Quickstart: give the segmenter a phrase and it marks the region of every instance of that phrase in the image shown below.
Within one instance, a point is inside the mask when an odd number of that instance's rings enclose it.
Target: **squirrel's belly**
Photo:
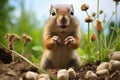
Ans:
[[[68,66],[70,62],[73,57],[74,51],[67,47],[63,46],[58,46],[57,48],[51,51],[49,51],[49,59],[51,60],[53,67],[58,68],[64,68]]]

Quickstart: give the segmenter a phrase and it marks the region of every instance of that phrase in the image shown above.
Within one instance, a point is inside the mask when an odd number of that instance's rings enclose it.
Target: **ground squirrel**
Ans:
[[[62,68],[67,68],[71,67],[78,68],[80,67],[80,59],[78,54],[77,53],[77,48],[79,47],[80,43],[81,36],[80,35],[80,27],[79,22],[75,16],[74,13],[74,9],[72,5],[62,4],[58,4],[54,5],[51,5],[50,12],[50,16],[45,24],[44,30],[43,33],[43,41],[44,49],[42,57],[40,66],[42,69],[57,68],[61,69]]]

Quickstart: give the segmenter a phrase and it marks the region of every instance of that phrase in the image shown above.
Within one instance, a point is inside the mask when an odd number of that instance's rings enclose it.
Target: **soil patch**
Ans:
[[[34,72],[39,73],[38,69],[34,67],[25,61],[24,60],[20,61],[18,60],[20,59],[16,60],[14,61],[16,62],[12,62],[11,53],[4,48],[0,48],[0,80],[23,80],[22,78],[25,72],[29,71],[33,71]],[[78,70],[76,72],[77,75],[75,79],[73,80],[85,80],[85,79],[84,77],[87,71],[90,70],[94,72],[96,72],[96,70],[97,66],[101,63],[98,62],[97,63],[89,64],[89,63],[83,66]],[[120,70],[118,70],[114,72],[110,72],[110,79],[108,80],[120,80]],[[57,75],[57,71],[60,69],[48,69],[50,70],[46,70],[51,74],[52,74],[56,76]],[[99,76],[98,75],[98,79],[96,80],[104,80],[104,78],[103,78]]]

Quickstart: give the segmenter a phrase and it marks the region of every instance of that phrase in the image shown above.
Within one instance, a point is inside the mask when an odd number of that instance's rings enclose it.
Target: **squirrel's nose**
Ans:
[[[65,17],[65,14],[62,14],[63,17]]]

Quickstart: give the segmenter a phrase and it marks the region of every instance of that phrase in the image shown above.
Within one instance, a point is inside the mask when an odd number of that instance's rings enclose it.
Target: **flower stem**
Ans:
[[[111,42],[113,38],[114,34],[114,30],[113,30],[111,35],[108,45],[108,49],[111,45]]]
[[[101,36],[104,38],[102,39],[101,37],[101,44],[103,44],[103,46],[106,50],[107,49],[106,38],[106,36],[104,34],[103,32]]]
[[[90,46],[90,23],[88,23],[88,43]]]
[[[88,17],[89,15],[88,11],[87,10],[86,13]]]
[[[106,29],[106,28],[112,19],[114,15],[113,13],[112,15],[106,23],[104,29]]]
[[[91,55],[90,49],[91,45],[90,47],[90,23],[88,23],[88,44],[87,42],[88,50],[89,54],[88,55],[89,60]]]
[[[8,42],[8,47],[10,50],[14,50],[14,42],[12,41],[10,42]],[[15,60],[14,61],[15,57],[14,53],[11,52],[12,58],[13,63]]]
[[[115,7],[115,23],[117,35],[116,47],[118,50],[119,38],[119,30],[118,23],[117,12],[117,8],[118,2],[116,2]]]
[[[117,19],[118,21],[117,16],[117,8],[118,2],[116,2],[115,9],[116,19],[115,23],[116,21],[116,30],[118,30]]]
[[[101,52],[100,43],[101,45],[100,40],[100,32],[98,32],[98,42],[99,54],[99,59],[101,63],[101,55],[102,57]]]
[[[99,21],[99,0],[97,2],[97,18]]]

